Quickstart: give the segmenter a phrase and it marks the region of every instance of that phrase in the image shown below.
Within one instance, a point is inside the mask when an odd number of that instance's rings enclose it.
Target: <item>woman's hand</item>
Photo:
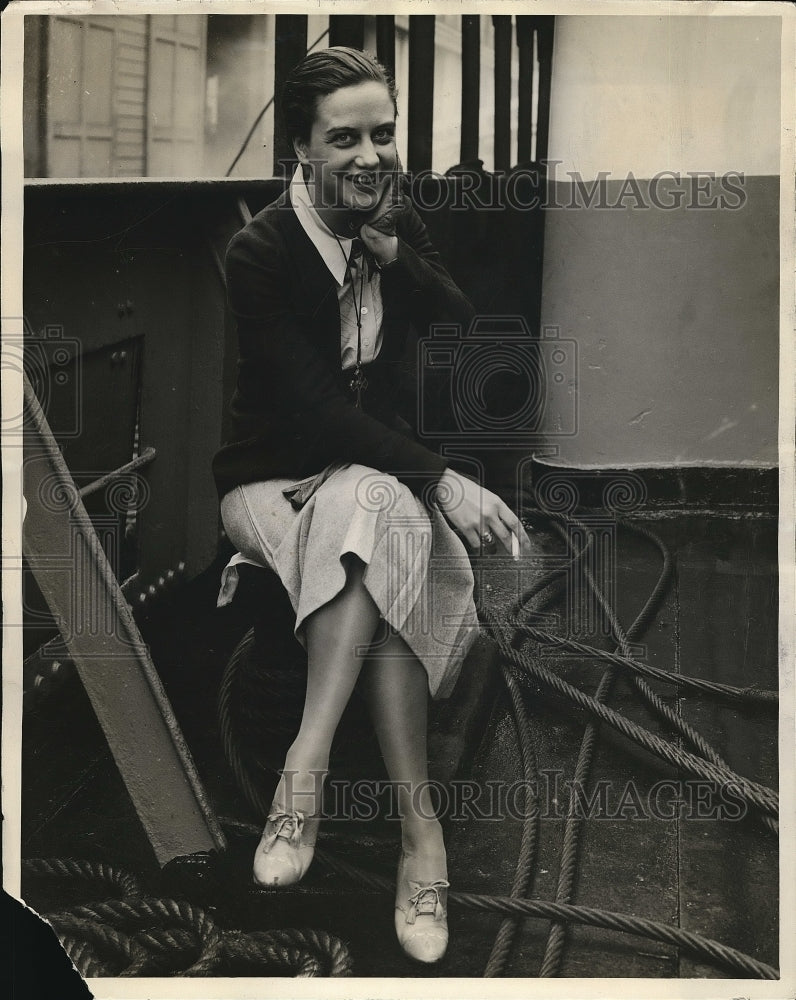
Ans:
[[[515,513],[497,496],[471,480],[448,468],[443,473],[438,483],[436,495],[437,504],[454,527],[459,531],[474,550],[479,550],[484,544],[483,536],[489,533],[515,558],[532,554],[532,546],[524,527]]]
[[[386,182],[377,206],[366,216],[360,231],[361,238],[380,266],[384,265],[396,259],[398,255],[398,243],[395,227],[395,219],[407,208],[401,195],[397,178],[389,177]]]

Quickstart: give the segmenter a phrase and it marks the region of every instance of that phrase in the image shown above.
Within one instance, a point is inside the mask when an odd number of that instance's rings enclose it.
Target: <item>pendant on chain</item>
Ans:
[[[355,367],[354,374],[349,383],[352,390],[356,395],[356,403],[357,407],[361,408],[361,394],[363,390],[367,388],[368,381],[362,369],[361,365],[358,361]]]

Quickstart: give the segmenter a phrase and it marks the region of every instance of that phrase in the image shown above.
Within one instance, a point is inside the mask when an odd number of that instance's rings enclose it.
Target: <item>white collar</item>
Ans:
[[[321,219],[316,210],[304,179],[300,163],[292,178],[289,191],[291,203],[301,226],[315,247],[339,286],[344,284],[348,275],[348,260],[352,242],[352,238],[336,237]]]

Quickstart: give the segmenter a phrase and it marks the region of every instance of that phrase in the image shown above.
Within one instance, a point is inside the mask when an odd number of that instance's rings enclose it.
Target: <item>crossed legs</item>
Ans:
[[[446,872],[442,829],[434,813],[428,786],[427,757],[427,676],[423,667],[400,636],[390,631],[385,641],[371,645],[380,622],[379,613],[363,582],[364,564],[353,556],[348,562],[346,583],[341,593],[308,617],[305,623],[308,659],[307,691],[299,732],[287,752],[283,774],[274,797],[273,815],[299,810],[303,817],[300,830],[289,822],[279,844],[269,818],[270,842],[264,852],[265,834],[255,857],[255,879],[262,884],[288,884],[302,877],[311,859],[321,812],[322,783],[328,768],[331,743],[344,710],[364,665],[362,681],[389,777],[395,784],[402,821],[402,863],[399,872],[399,898],[411,895],[410,881],[425,882],[444,880]]]

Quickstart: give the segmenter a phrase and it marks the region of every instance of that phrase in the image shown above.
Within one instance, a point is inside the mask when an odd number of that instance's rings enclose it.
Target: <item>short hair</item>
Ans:
[[[381,83],[386,87],[397,115],[397,89],[393,79],[385,67],[371,55],[359,50],[342,46],[336,46],[307,54],[289,74],[282,87],[280,103],[286,137],[291,142],[296,138],[308,141],[316,112],[318,99],[326,96],[342,88],[370,81]]]

